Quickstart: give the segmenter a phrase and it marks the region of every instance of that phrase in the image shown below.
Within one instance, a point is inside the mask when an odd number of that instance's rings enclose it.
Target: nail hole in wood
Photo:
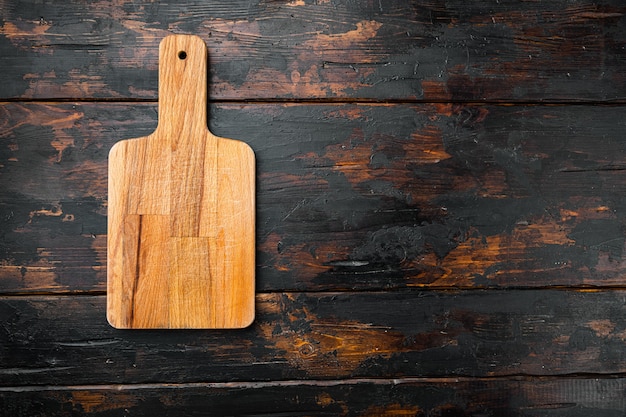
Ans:
[[[179,51],[178,54],[178,58],[182,60],[186,59],[187,55],[188,54],[184,51]]]

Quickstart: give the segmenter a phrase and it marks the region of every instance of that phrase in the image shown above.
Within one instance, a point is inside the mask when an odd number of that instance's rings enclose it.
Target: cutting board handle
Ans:
[[[192,35],[169,35],[162,40],[159,47],[159,89],[158,110],[159,114],[157,130],[161,129],[168,132],[179,132],[187,136],[206,134],[208,130],[207,121],[207,46],[200,37]]]

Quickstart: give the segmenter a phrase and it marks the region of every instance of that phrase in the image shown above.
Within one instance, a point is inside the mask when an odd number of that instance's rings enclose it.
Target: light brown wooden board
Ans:
[[[217,137],[208,130],[206,114],[207,104],[207,52],[205,42],[197,36],[175,35],[164,38],[159,47],[159,122],[156,130],[149,136],[118,142],[111,150],[109,156],[108,211],[107,316],[111,325],[118,328],[243,328],[254,320],[255,239],[255,160],[253,150],[244,142]]]

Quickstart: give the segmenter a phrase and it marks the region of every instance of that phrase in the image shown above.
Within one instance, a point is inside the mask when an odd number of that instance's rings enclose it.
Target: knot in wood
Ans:
[[[301,356],[305,357],[309,357],[315,354],[315,349],[313,345],[309,343],[304,343],[298,349]]]

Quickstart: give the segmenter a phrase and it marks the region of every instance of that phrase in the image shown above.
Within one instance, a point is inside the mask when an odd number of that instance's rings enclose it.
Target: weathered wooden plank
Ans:
[[[608,286],[623,285],[626,270],[623,229],[626,219],[626,152],[624,106],[569,106],[419,105],[399,104],[361,105],[221,104],[211,107],[211,129],[220,136],[241,138],[252,146],[257,156],[257,267],[259,291],[403,288],[414,286],[445,287],[475,287]],[[0,108],[4,118],[0,133],[0,287],[2,292],[45,291],[101,291],[105,290],[106,228],[106,167],[108,151],[117,140],[149,134],[156,125],[156,104],[94,103],[4,103]]]
[[[625,373],[626,291],[581,292],[548,290],[477,290],[461,292],[412,291],[408,292],[277,293],[257,295],[257,319],[250,328],[232,331],[124,331],[111,328],[105,319],[105,297],[1,297],[0,302],[0,353],[0,384],[4,386],[209,382],[412,377],[601,374]]]
[[[335,416],[446,416],[467,417],[480,415],[510,417],[553,416],[584,417],[588,416],[607,417],[622,416],[626,411],[626,383],[623,378],[613,379],[583,379],[575,378],[543,379],[535,378],[513,379],[450,379],[416,380],[407,379],[381,380],[315,381],[293,381],[264,383],[190,384],[171,384],[139,386],[43,387],[33,389],[22,387],[0,389],[0,414],[13,417],[85,415],[110,416],[128,415],[139,416],[244,415]]]
[[[626,26],[623,21],[626,7],[621,0],[562,0],[547,2],[510,1],[506,2],[426,1],[237,1],[201,2],[192,0],[167,4],[134,4],[119,0],[109,1],[49,3],[23,0],[3,3],[0,10],[0,65],[2,69],[1,98],[157,98],[157,48],[159,40],[170,33],[191,33],[200,35],[209,44],[212,99],[345,98],[440,100],[540,100],[626,100]]]

